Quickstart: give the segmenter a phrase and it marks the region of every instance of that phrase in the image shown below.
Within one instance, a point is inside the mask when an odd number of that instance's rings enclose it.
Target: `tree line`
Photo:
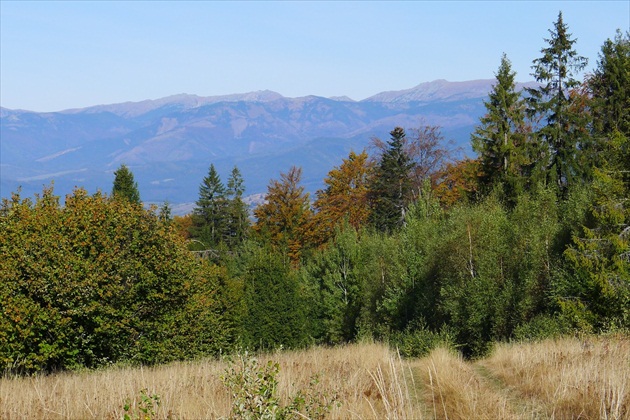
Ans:
[[[366,338],[388,341],[407,355],[421,355],[438,342],[448,343],[470,358],[485,354],[495,341],[536,338],[576,332],[629,331],[630,320],[630,34],[618,32],[603,44],[595,69],[579,82],[576,77],[588,64],[574,49],[574,42],[560,12],[532,69],[537,86],[518,92],[509,58],[501,57],[495,83],[485,103],[487,111],[470,137],[478,158],[457,160],[438,127],[393,128],[389,140],[373,139],[370,151],[352,152],[324,178],[324,188],[311,197],[300,184],[301,168],[293,167],[269,183],[264,202],[254,209],[252,222],[243,198],[245,183],[236,166],[224,185],[213,164],[201,183],[195,208],[190,215],[172,217],[168,205],[144,209],[131,171],[124,165],[117,171],[111,196],[75,189],[62,206],[50,187],[32,201],[16,193],[0,207],[0,363],[8,370],[31,371],[100,366],[118,361],[152,363],[228,352],[238,348],[263,349],[342,344]],[[190,250],[212,249],[217,253],[208,259],[195,259]]]

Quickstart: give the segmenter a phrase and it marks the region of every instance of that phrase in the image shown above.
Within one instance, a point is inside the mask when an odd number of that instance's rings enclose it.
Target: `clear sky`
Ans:
[[[538,58],[560,10],[576,42],[577,52],[589,58],[588,70],[594,68],[601,45],[619,29],[626,30],[630,27],[630,1],[404,1],[400,2],[354,1],[202,2],[98,1],[0,1],[0,105],[7,108],[47,111],[157,98],[182,93],[209,96],[269,89],[289,97],[315,95],[328,97],[345,95],[360,100],[382,91],[407,89],[424,82],[440,79],[455,81],[493,78],[503,52],[507,54],[520,81],[530,81],[532,60]]]

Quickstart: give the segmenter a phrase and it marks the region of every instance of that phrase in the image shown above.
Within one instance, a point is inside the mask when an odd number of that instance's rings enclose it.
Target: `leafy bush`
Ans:
[[[139,400],[132,400],[128,398],[125,402],[123,409],[124,411],[123,420],[151,420],[157,418],[156,410],[160,405],[160,396],[157,394],[150,394],[147,388],[140,390],[140,396]]]
[[[426,357],[435,347],[456,348],[451,330],[450,332],[445,328],[437,332],[432,331],[423,324],[418,326],[410,326],[402,332],[397,332],[393,333],[390,339],[390,346],[397,348],[401,356],[410,358],[417,357]]]
[[[517,327],[514,332],[514,340],[535,341],[540,341],[549,338],[557,338],[569,332],[569,328],[564,321],[556,316],[546,315],[542,314],[533,318],[532,320]]]
[[[230,391],[233,400],[231,416],[232,419],[300,419],[304,418],[317,419],[325,418],[332,409],[337,399],[336,394],[331,397],[317,389],[318,380],[316,376],[312,378],[308,388],[299,390],[290,400],[290,404],[282,405],[277,392],[278,388],[278,382],[279,364],[270,360],[264,365],[259,364],[258,359],[245,353],[238,355],[237,360],[228,359],[229,365],[222,379],[223,383]]]
[[[33,202],[16,194],[9,200],[3,200],[0,215],[0,368],[26,372],[71,368],[81,366],[92,367],[119,361],[154,363],[193,355],[201,351],[216,350],[221,345],[208,345],[210,340],[227,341],[216,293],[218,274],[192,258],[181,238],[151,210],[146,210],[125,200],[113,200],[99,193],[90,196],[80,188],[66,198],[64,207],[49,187]],[[210,327],[210,332],[199,342],[200,334]]]

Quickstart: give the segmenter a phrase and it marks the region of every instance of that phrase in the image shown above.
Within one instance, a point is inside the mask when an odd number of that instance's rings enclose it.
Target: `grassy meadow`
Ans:
[[[280,405],[286,405],[299,390],[307,390],[310,397],[329,407],[323,412],[327,418],[343,419],[364,418],[419,419],[423,418],[458,419],[520,419],[537,418],[630,419],[630,338],[626,336],[611,337],[565,338],[534,343],[498,344],[488,358],[468,362],[449,350],[438,347],[426,357],[418,359],[402,359],[383,344],[365,343],[333,348],[317,348],[301,351],[279,352],[258,356],[260,367],[270,360],[279,363],[277,391]],[[225,418],[231,415],[232,395],[222,380],[229,366],[226,361],[202,360],[154,367],[130,368],[116,367],[94,371],[72,372],[26,377],[5,377],[0,380],[0,419],[122,419],[126,413],[132,418]],[[233,369],[239,370],[239,363],[234,361]],[[148,409],[147,401],[154,405]]]

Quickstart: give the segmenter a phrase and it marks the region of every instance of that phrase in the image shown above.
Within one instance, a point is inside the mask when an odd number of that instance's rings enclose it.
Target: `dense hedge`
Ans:
[[[80,188],[67,197],[62,207],[50,188],[33,202],[16,195],[2,203],[0,216],[0,366],[14,370],[28,371],[70,368],[76,366],[97,366],[111,362],[126,361],[150,363],[215,351],[231,342],[230,330],[224,326],[220,297],[215,292],[222,272],[192,258],[181,238],[156,216],[155,212],[124,200],[111,199],[101,194],[89,195]]]

